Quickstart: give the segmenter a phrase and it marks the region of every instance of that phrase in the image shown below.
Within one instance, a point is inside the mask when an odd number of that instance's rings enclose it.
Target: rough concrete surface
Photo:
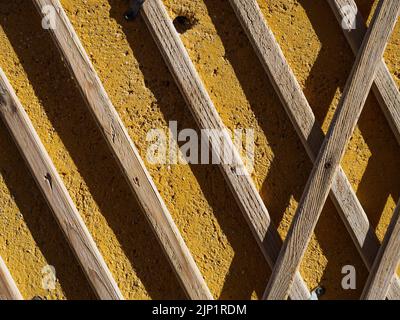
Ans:
[[[16,91],[126,299],[185,299],[184,295],[157,241],[133,197],[49,34],[41,28],[41,20],[30,0],[0,1],[0,64]],[[182,16],[187,18],[175,20],[183,41],[227,128],[253,128],[256,133],[255,169],[252,176],[282,237],[286,234],[312,167],[303,147],[227,0],[164,0],[172,19]],[[146,135],[151,128],[168,129],[168,121],[177,120],[180,129],[197,127],[142,19],[127,23],[122,17],[128,3],[120,0],[61,0],[67,13],[140,153],[145,159],[147,150]],[[218,168],[210,165],[147,165],[151,174],[215,298],[228,299],[255,299],[261,297],[268,280],[270,269],[263,258]],[[25,299],[38,295],[50,299],[93,299],[93,294],[52,215],[2,122],[0,128],[0,251]],[[354,61],[354,57],[331,10],[325,1],[303,0],[258,0],[264,14],[305,92],[320,124],[327,130]],[[342,164],[380,240],[384,235],[400,193],[400,157],[399,147],[375,99],[371,94]],[[323,299],[347,299],[359,297],[368,273],[332,203],[328,200],[302,265],[301,272],[311,290],[319,285],[327,289]],[[400,85],[400,24],[398,24],[385,54],[385,59],[396,81]],[[357,272],[357,291],[341,289],[342,266],[355,265]],[[49,264],[56,268],[57,285],[55,290],[42,290],[43,267]],[[373,1],[359,0],[357,4],[366,18],[373,14]]]

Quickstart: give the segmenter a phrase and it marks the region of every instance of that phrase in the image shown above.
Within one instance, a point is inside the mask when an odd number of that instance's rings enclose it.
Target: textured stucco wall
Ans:
[[[48,33],[41,29],[41,21],[33,5],[28,0],[0,1],[0,63],[20,98],[125,297],[130,299],[185,298],[156,240],[147,224]],[[252,176],[283,238],[287,231],[311,169],[311,164],[269,81],[240,26],[227,0],[164,0],[172,18],[184,15],[194,24],[181,37],[227,128],[253,128],[256,132],[255,170]],[[177,120],[180,128],[197,128],[142,19],[127,24],[122,17],[127,5],[121,0],[61,0],[105,87],[142,155],[146,156],[146,133],[153,128],[168,129],[168,121]],[[205,278],[215,298],[247,299],[261,297],[271,271],[263,258],[218,168],[212,166],[148,165],[151,174]],[[49,299],[64,298],[70,299],[93,298],[90,288],[39,191],[36,187],[4,126],[0,123],[0,252],[25,298],[41,295]],[[320,124],[327,130],[354,59],[333,14],[325,1],[303,0],[258,0],[264,14],[305,92]],[[343,161],[343,166],[364,207],[379,238],[383,237],[399,195],[400,154],[398,145],[372,93]],[[321,285],[327,289],[324,299],[357,298],[368,274],[332,203],[328,200],[302,266],[302,274],[311,288]],[[386,61],[396,81],[400,85],[400,25],[398,25],[385,54]],[[340,286],[342,265],[353,264],[358,272],[357,291],[343,291]],[[56,290],[46,291],[41,288],[42,268],[48,264],[55,266],[58,278]],[[371,17],[372,1],[356,1],[365,17]]]

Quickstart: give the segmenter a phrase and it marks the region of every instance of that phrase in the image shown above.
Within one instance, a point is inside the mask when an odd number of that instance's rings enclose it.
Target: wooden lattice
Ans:
[[[331,197],[370,274],[362,298],[367,299],[400,299],[400,283],[395,271],[400,259],[400,204],[397,209],[381,246],[372,229],[367,217],[340,164],[348,142],[354,130],[368,95],[372,89],[396,137],[400,144],[400,93],[382,58],[387,43],[400,12],[400,0],[380,0],[369,29],[356,9],[356,29],[344,33],[357,58],[328,133],[324,135],[302,90],[261,12],[256,0],[229,0],[238,18],[251,42],[314,166],[287,237],[283,244],[271,220],[268,211],[249,174],[243,174],[244,166],[240,155],[229,135],[224,135],[224,145],[234,156],[233,164],[219,164],[220,168],[267,262],[273,270],[264,298],[269,299],[310,299],[310,293],[298,270],[327,197]],[[42,15],[44,7],[50,5],[55,8],[57,28],[49,30],[78,84],[90,110],[161,245],[189,299],[214,299],[142,160],[64,11],[59,0],[32,0]],[[95,292],[100,299],[124,299],[105,262],[79,214],[51,160],[4,73],[0,70],[0,113],[12,136]],[[220,132],[227,132],[225,127],[181,40],[172,23],[161,0],[145,0],[141,13],[200,129],[216,129]],[[0,257],[0,299],[22,299],[21,295]],[[353,0],[327,0],[341,24],[346,23],[344,8],[357,8]],[[212,151],[220,154],[218,139],[210,138]]]

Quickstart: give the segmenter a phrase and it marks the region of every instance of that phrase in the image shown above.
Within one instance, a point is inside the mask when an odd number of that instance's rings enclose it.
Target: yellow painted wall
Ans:
[[[48,33],[41,28],[40,18],[30,1],[0,1],[0,64],[15,89],[125,297],[131,299],[183,299],[184,295],[158,244],[133,197]],[[182,35],[182,39],[227,128],[243,127],[256,129],[255,171],[252,176],[283,238],[287,231],[311,169],[311,164],[269,81],[240,26],[227,0],[164,0],[172,18],[181,15],[188,16],[194,25]],[[104,85],[142,156],[146,156],[146,133],[153,128],[167,129],[168,121],[177,120],[180,128],[197,128],[142,19],[128,23],[122,17],[127,5],[122,0],[61,0]],[[148,165],[150,172],[215,298],[232,299],[260,298],[267,283],[270,270],[263,258],[218,168],[212,166]],[[25,298],[29,299],[36,295],[52,299],[94,298],[86,280],[3,124],[0,124],[0,252]],[[325,1],[303,0],[258,0],[264,14],[305,92],[320,124],[327,130],[354,59],[335,18]],[[399,195],[400,154],[398,145],[372,93],[343,161],[343,166],[361,201],[379,238],[383,237]],[[303,263],[301,271],[311,290],[318,285],[326,287],[326,299],[358,298],[368,273],[332,203],[328,200]],[[384,55],[395,80],[400,84],[400,23]],[[357,268],[357,291],[341,290],[341,267],[349,263]],[[42,268],[48,264],[56,266],[58,280],[56,290],[42,290]],[[372,0],[358,0],[358,4],[365,18],[371,16]]]

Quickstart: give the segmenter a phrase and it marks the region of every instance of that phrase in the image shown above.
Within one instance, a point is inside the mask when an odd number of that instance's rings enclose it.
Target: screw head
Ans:
[[[130,21],[131,21],[137,16],[137,12],[136,14],[132,9],[129,9],[129,10],[125,12],[124,16],[125,20]]]
[[[316,295],[319,297],[320,297],[325,294],[326,291],[324,287],[317,287],[315,290]]]
[[[144,2],[144,0],[131,0],[130,8],[128,10],[124,15],[124,18],[128,21],[134,20],[137,17]]]

